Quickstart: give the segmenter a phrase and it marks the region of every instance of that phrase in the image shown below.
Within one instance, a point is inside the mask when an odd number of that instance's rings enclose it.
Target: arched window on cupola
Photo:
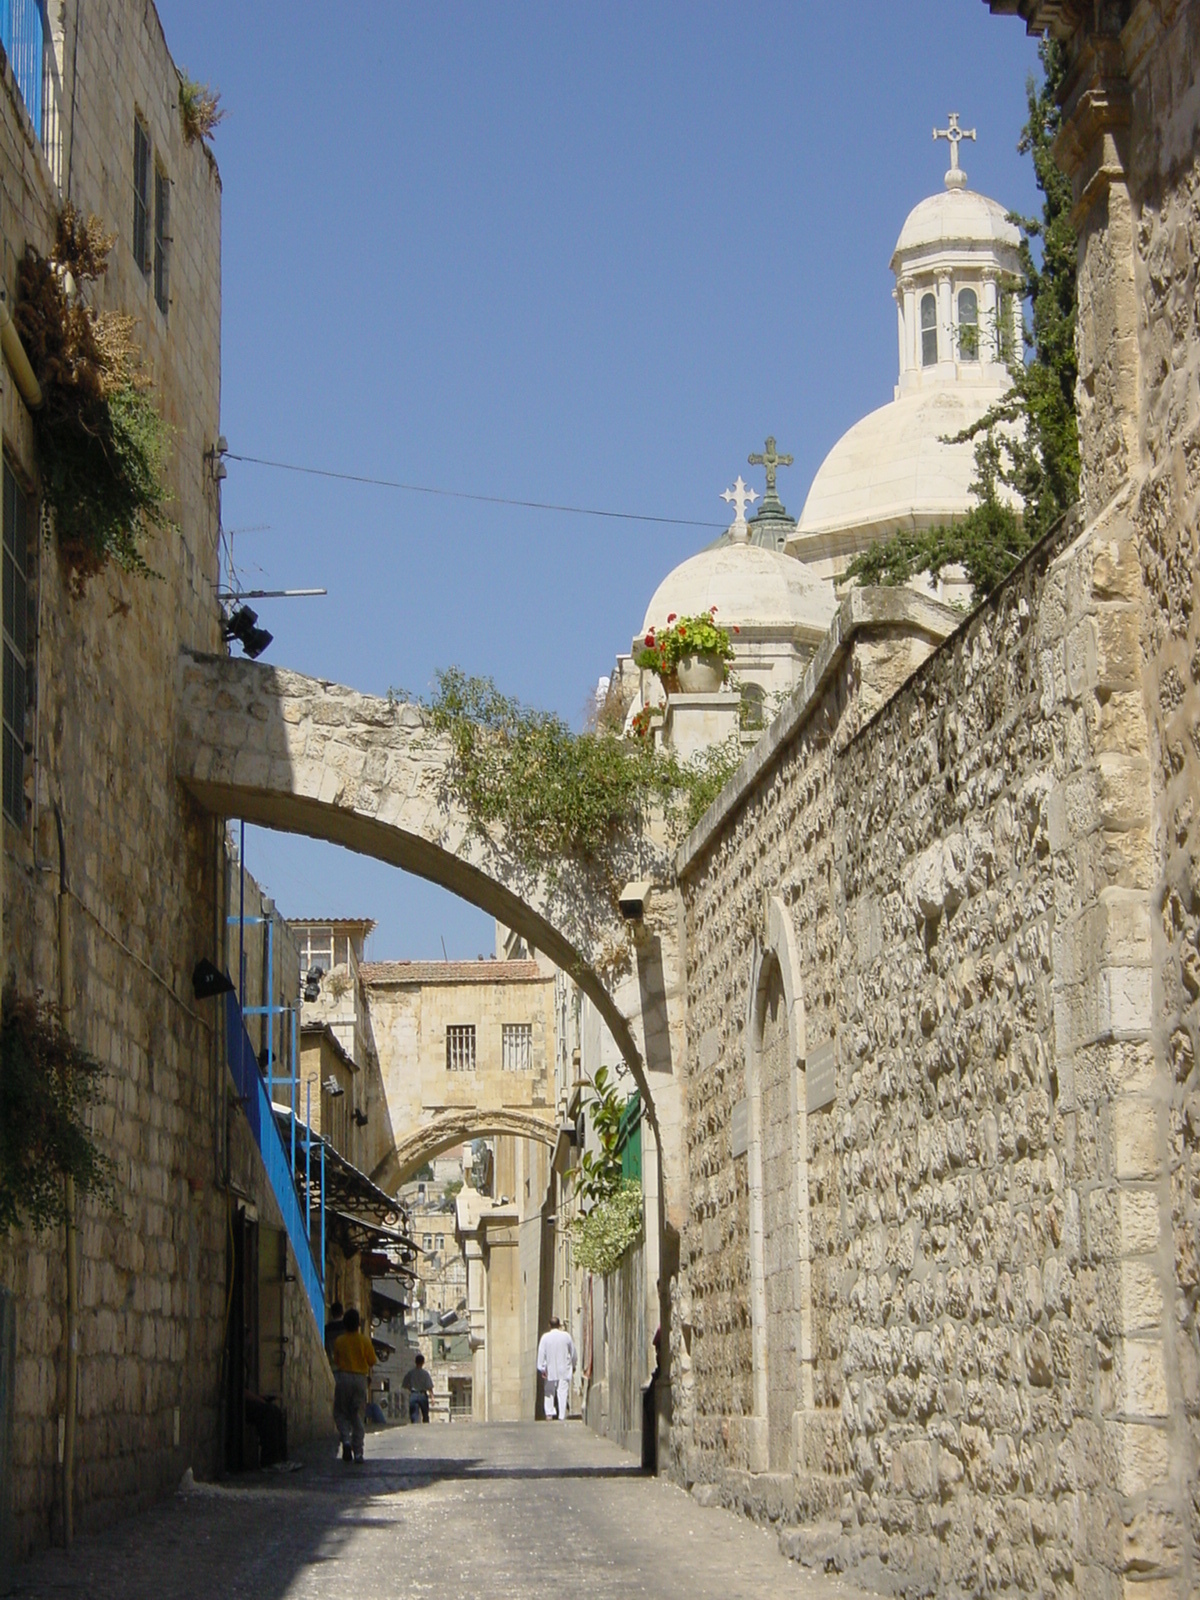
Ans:
[[[936,365],[938,360],[937,315],[936,296],[932,293],[926,293],[920,302],[922,363],[924,367]]]
[[[980,352],[979,333],[978,300],[976,291],[971,288],[962,288],[958,295],[958,347],[959,359],[963,361],[978,361]]]

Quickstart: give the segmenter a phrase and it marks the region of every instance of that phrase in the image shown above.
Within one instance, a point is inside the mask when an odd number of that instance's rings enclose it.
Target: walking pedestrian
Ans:
[[[416,1353],[414,1360],[414,1364],[402,1381],[402,1388],[407,1390],[409,1395],[408,1406],[410,1423],[415,1424],[419,1418],[428,1425],[430,1419],[430,1397],[434,1386],[431,1376],[425,1369],[423,1353]]]
[[[333,1364],[335,1375],[334,1418],[342,1445],[342,1461],[363,1462],[365,1412],[368,1399],[369,1373],[377,1359],[372,1341],[360,1330],[360,1318],[357,1310],[351,1306],[344,1314],[344,1331],[335,1339],[333,1349]]]
[[[549,1420],[554,1420],[556,1402],[558,1420],[566,1420],[570,1385],[576,1366],[576,1350],[571,1336],[561,1325],[560,1318],[551,1317],[550,1328],[540,1339],[537,1355],[537,1371],[543,1377],[545,1417]]]

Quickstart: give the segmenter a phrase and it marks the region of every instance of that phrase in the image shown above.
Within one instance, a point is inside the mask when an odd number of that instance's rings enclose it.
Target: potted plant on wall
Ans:
[[[644,645],[635,658],[637,667],[657,673],[669,693],[677,689],[687,693],[713,693],[720,689],[726,678],[729,663],[734,657],[730,631],[715,622],[717,607],[713,605],[709,612],[687,617],[668,616],[666,627],[660,631],[652,629],[645,637]]]

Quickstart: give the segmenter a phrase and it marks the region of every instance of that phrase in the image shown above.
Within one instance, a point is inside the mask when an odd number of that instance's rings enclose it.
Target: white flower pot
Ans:
[[[677,673],[681,691],[691,694],[717,693],[724,683],[724,666],[719,657],[713,654],[683,656],[678,662]]]

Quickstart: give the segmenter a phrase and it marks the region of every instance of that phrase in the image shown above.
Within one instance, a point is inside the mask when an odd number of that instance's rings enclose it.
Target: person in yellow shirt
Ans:
[[[363,1462],[365,1412],[368,1399],[369,1374],[377,1359],[372,1341],[361,1330],[358,1310],[351,1308],[344,1313],[344,1331],[334,1340],[332,1358],[335,1377],[334,1418],[342,1445],[342,1461]]]

